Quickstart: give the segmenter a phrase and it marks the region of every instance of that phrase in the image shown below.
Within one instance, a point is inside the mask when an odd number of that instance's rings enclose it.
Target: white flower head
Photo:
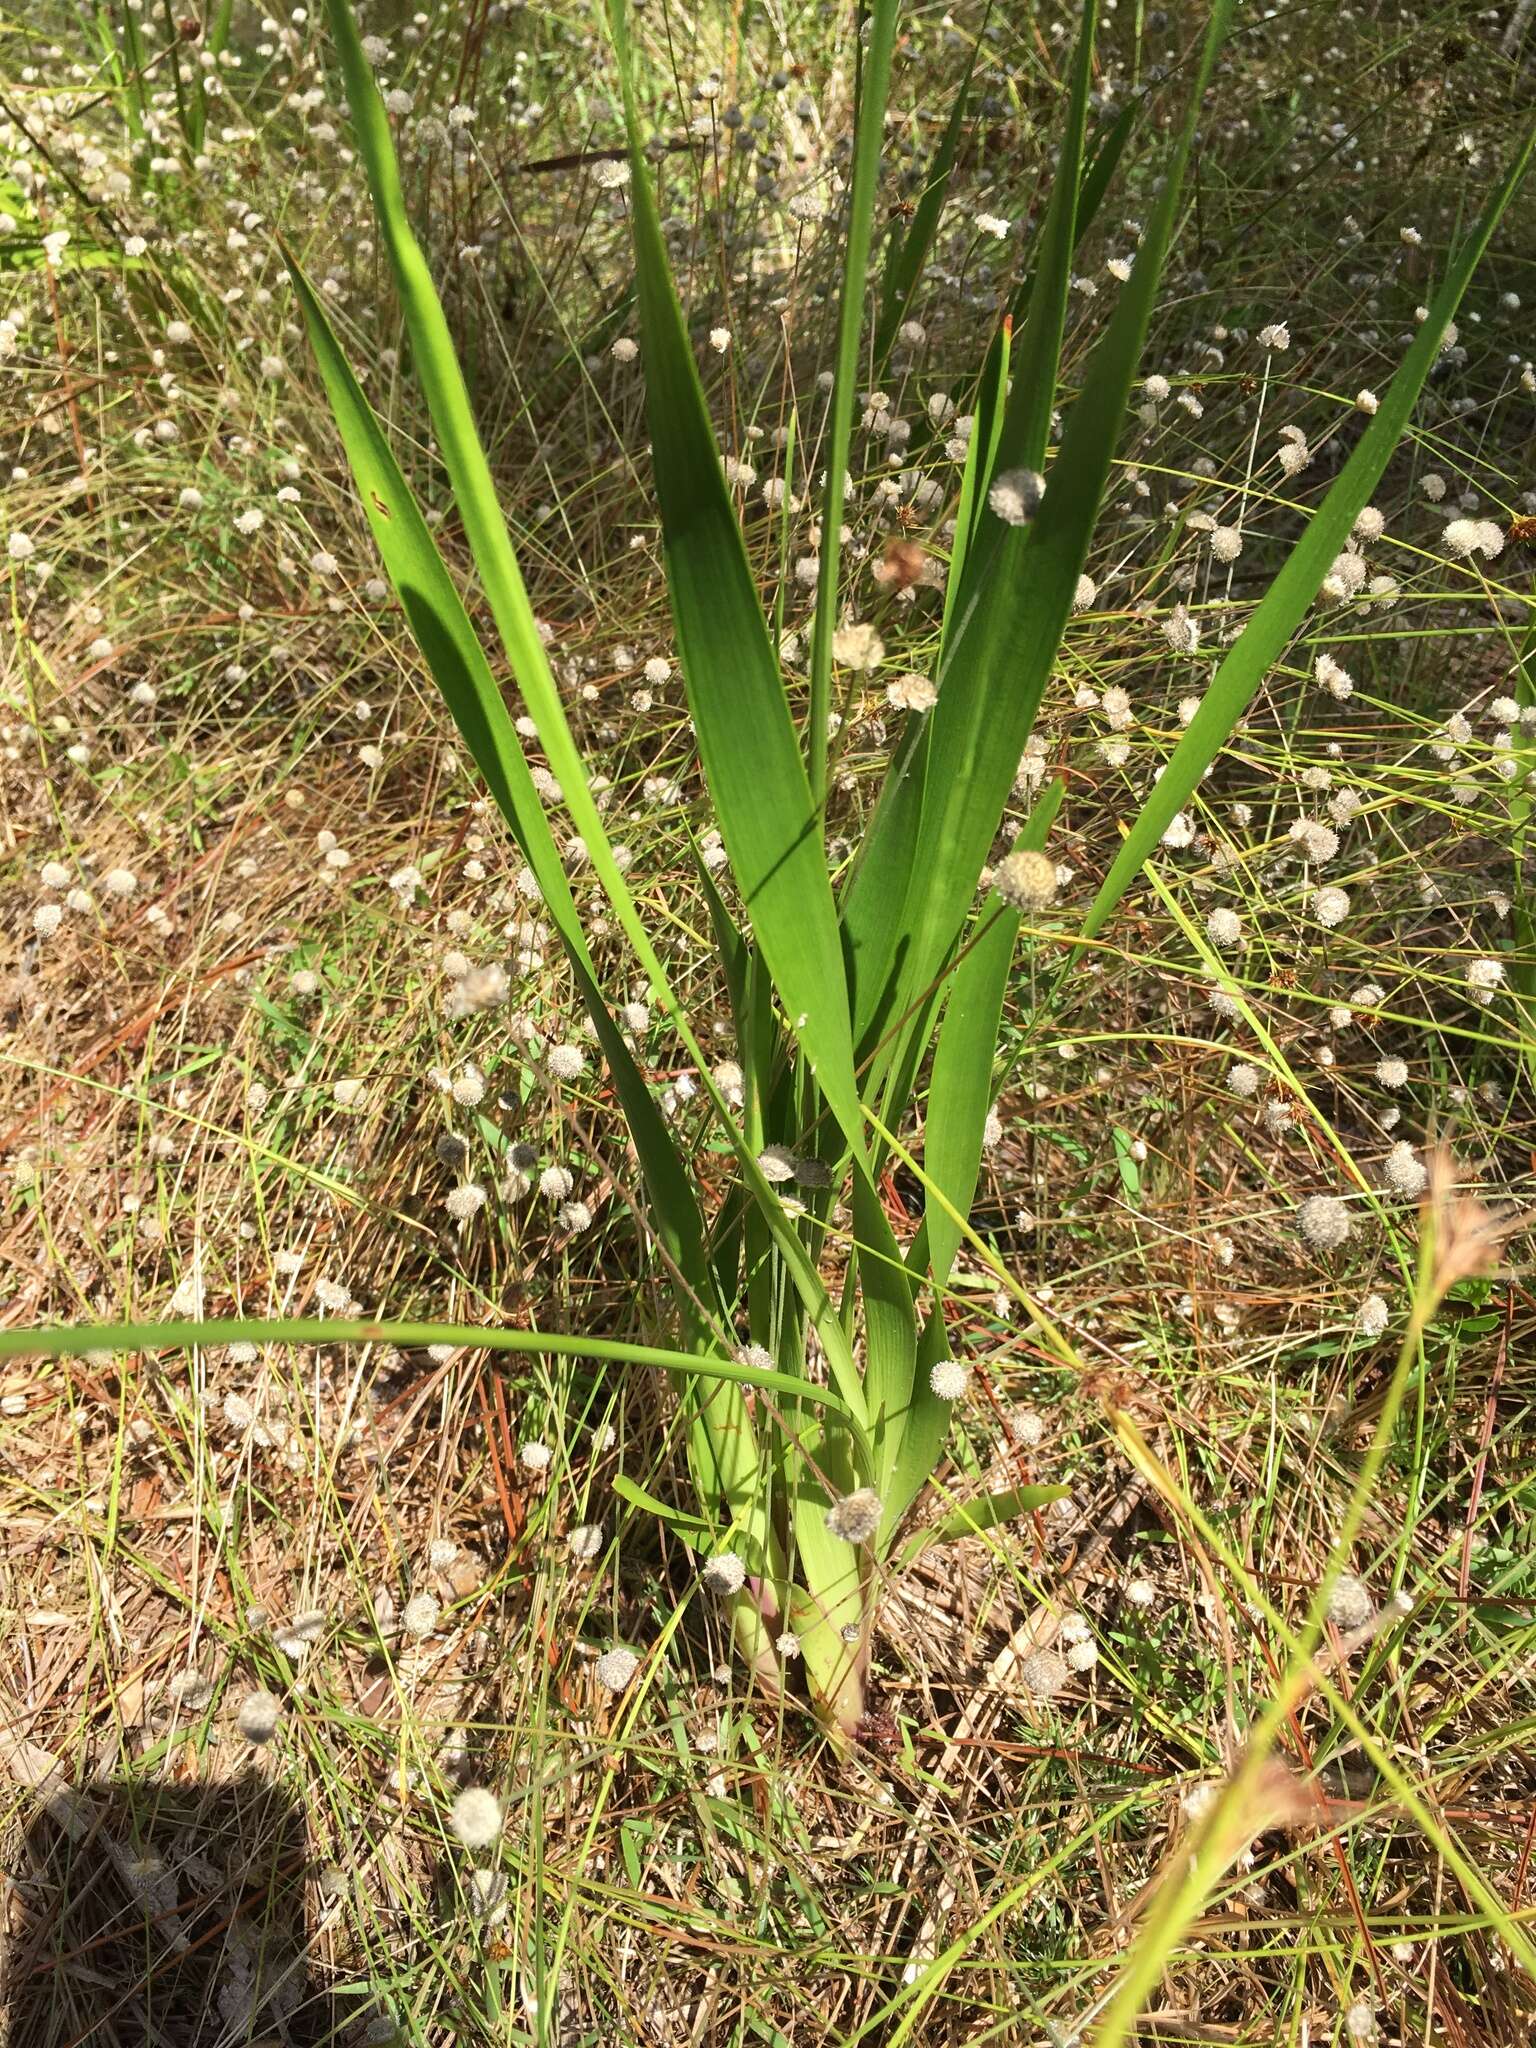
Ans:
[[[1003,901],[1022,913],[1037,912],[1047,909],[1055,902],[1059,884],[1056,863],[1041,849],[1015,848],[999,864],[993,875],[993,886]]]
[[[1467,559],[1478,552],[1491,561],[1503,551],[1505,535],[1497,522],[1487,519],[1457,518],[1448,523],[1442,533],[1442,542],[1448,554],[1457,559]]]
[[[1024,526],[1037,515],[1045,491],[1045,478],[1038,472],[1027,469],[1016,469],[1001,473],[994,481],[989,491],[988,502],[993,513],[1008,525]]]
[[[878,668],[884,657],[884,643],[876,629],[868,623],[853,623],[840,628],[834,633],[832,645],[833,658],[840,667],[866,673]]]
[[[610,1649],[596,1660],[593,1669],[598,1684],[606,1691],[617,1694],[625,1690],[639,1667],[640,1659],[637,1653],[630,1648],[619,1646]]]
[[[1346,1241],[1351,1234],[1352,1220],[1348,1207],[1338,1197],[1319,1195],[1308,1198],[1297,1210],[1297,1226],[1304,1239],[1314,1250],[1325,1251],[1336,1249]]]
[[[237,1716],[237,1726],[241,1735],[253,1745],[263,1745],[272,1739],[280,1723],[282,1704],[275,1694],[260,1688],[247,1694],[241,1702]]]
[[[909,672],[897,678],[886,686],[886,699],[892,709],[920,714],[931,710],[937,702],[937,688],[929,678],[918,673]]]
[[[1466,969],[1466,981],[1476,1000],[1485,1005],[1491,1002],[1504,977],[1504,967],[1500,961],[1488,957],[1471,960]]]
[[[437,1626],[440,1615],[440,1604],[430,1592],[420,1592],[407,1601],[401,1614],[401,1625],[406,1635],[419,1639],[429,1637]]]
[[[450,1811],[449,1823],[452,1833],[465,1848],[475,1849],[487,1847],[499,1836],[503,1823],[503,1808],[496,1796],[485,1788],[467,1787],[458,1794]]]
[[[704,1565],[700,1574],[701,1581],[708,1591],[723,1597],[728,1597],[740,1591],[746,1580],[746,1568],[741,1558],[734,1552],[727,1551],[714,1554]]]
[[[1369,1338],[1379,1337],[1386,1330],[1390,1317],[1388,1304],[1379,1293],[1370,1293],[1365,1297],[1356,1313],[1355,1326],[1360,1334]]]
[[[883,1503],[875,1490],[866,1487],[858,1489],[834,1502],[827,1511],[826,1522],[829,1534],[855,1545],[869,1543],[878,1532],[884,1512]]]
[[[938,1399],[948,1402],[958,1401],[966,1394],[972,1377],[971,1369],[962,1362],[951,1358],[938,1360],[931,1369],[929,1376],[930,1389]]]
[[[1390,1190],[1405,1197],[1416,1198],[1422,1194],[1428,1183],[1428,1172],[1411,1144],[1406,1141],[1399,1141],[1390,1148],[1383,1165],[1383,1179]]]

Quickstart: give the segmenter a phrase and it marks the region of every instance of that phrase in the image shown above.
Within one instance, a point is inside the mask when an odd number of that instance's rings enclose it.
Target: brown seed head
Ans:
[[[927,552],[917,541],[905,538],[895,538],[887,545],[884,557],[885,578],[881,579],[897,590],[915,587],[921,581],[927,562]]]
[[[1455,1163],[1447,1147],[1439,1146],[1428,1156],[1429,1182],[1422,1213],[1432,1234],[1433,1258],[1431,1285],[1437,1301],[1461,1280],[1486,1274],[1497,1266],[1504,1241],[1522,1220],[1512,1212],[1494,1210],[1479,1199],[1457,1190]]]

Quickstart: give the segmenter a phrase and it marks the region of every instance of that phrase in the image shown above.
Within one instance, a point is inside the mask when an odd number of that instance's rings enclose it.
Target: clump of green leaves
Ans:
[[[734,1193],[709,1215],[605,999],[555,842],[482,646],[315,294],[293,270],[303,312],[372,530],[419,646],[538,882],[598,1035],[641,1164],[651,1220],[672,1275],[680,1351],[700,1362],[684,1379],[695,1512],[675,1519],[721,1591],[741,1647],[768,1688],[782,1686],[786,1634],[799,1650],[812,1700],[839,1740],[860,1721],[875,1589],[911,1509],[939,1465],[962,1376],[950,1361],[941,1301],[978,1181],[1002,1000],[1020,920],[1016,891],[976,896],[1085,566],[1179,210],[1202,97],[1227,32],[1233,0],[1215,0],[1176,139],[1132,269],[1051,452],[1073,249],[1125,136],[1117,129],[1084,173],[1097,0],[1085,0],[1050,197],[1014,320],[989,349],[962,487],[933,709],[909,714],[857,858],[839,889],[829,872],[826,820],[833,639],[841,605],[837,537],[857,385],[897,0],[876,0],[861,51],[809,694],[792,702],[745,549],[669,264],[645,149],[624,0],[611,0],[610,27],[625,102],[634,246],[650,432],[674,631],[704,772],[736,886],[739,917],[700,864],[734,1013],[742,1086],[739,1113],[723,1099],[612,848],[535,624],[434,284],[407,220],[388,121],[346,0],[327,0],[348,99],[419,377],[496,630],[595,872],[657,1005],[693,1060],[738,1167]],[[1454,308],[1524,165],[1522,155],[1460,253],[1376,417],[1215,679],[1087,916],[1084,937],[1102,927],[1294,632],[1398,441]],[[911,1244],[899,1243],[880,1195],[880,1178],[923,1075],[930,1078],[925,1215]],[[852,1222],[852,1262],[837,1301],[825,1280],[827,1237],[844,1192]],[[896,247],[871,347],[882,347],[919,269]],[[969,1511],[976,1528],[1036,1505],[1053,1490],[1029,1487]],[[718,1364],[744,1351],[775,1391],[754,1401]],[[1038,801],[1019,845],[1043,848],[1059,791]]]

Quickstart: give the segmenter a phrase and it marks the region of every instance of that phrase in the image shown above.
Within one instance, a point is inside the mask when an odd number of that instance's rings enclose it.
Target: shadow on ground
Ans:
[[[237,2048],[323,2048],[361,2039],[375,2005],[329,1981],[310,1935],[320,1895],[301,1813],[282,1792],[254,1775],[212,1786],[104,1783],[38,1795],[7,1844],[0,1978],[0,2041],[8,2048]]]

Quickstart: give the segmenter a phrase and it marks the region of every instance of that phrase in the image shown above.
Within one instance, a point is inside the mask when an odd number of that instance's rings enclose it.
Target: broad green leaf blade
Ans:
[[[790,1590],[790,1621],[800,1643],[808,1687],[822,1719],[833,1732],[850,1735],[862,1712],[865,1644],[845,1641],[843,1631],[865,1623],[864,1563],[857,1549],[832,1534],[825,1523],[830,1499],[846,1489],[852,1476],[832,1445],[813,1439],[810,1451],[828,1484],[797,1451],[788,1481],[796,1566],[803,1585]]]
[[[893,235],[887,249],[879,312],[876,322],[872,352],[874,381],[879,381],[899,328],[906,317],[939,225],[970,106],[971,86],[977,56],[990,21],[990,3],[971,47],[946,127],[929,169],[928,180],[904,233]]]
[[[1098,213],[1139,110],[1140,102],[1132,99],[1101,138],[1093,159],[1083,174],[1079,190],[1074,227],[1074,248],[1081,243]],[[999,379],[999,359],[1006,350],[1011,329],[1022,329],[1029,309],[1038,271],[1032,266],[1018,285],[1010,315],[990,345],[980,386],[984,391]],[[972,486],[968,459],[966,485],[963,489],[960,533],[971,536],[996,465],[1000,421],[995,415],[977,485]],[[946,587],[945,636],[964,565],[965,548],[958,543],[950,579]],[[1009,368],[1005,360],[1000,367],[1004,389]]]
[[[738,1182],[729,1191],[715,1219],[710,1248],[711,1266],[717,1295],[729,1312],[734,1309],[743,1285],[742,1263],[746,1244],[745,1226],[748,1214],[757,1214],[743,1183]]]
[[[617,862],[566,718],[482,446],[447,321],[428,266],[409,225],[388,118],[348,0],[327,0],[327,10],[343,73],[352,125],[364,164],[382,240],[395,274],[416,370],[438,438],[443,462],[496,626],[572,818],[623,929],[650,978],[658,1002],[694,1053],[687,1016],[678,1004]]]
[[[699,1305],[711,1299],[703,1219],[665,1122],[600,992],[578,911],[511,719],[455,585],[319,301],[296,262],[286,251],[288,269],[354,479],[379,553],[428,668],[538,883],[545,907],[562,940],[617,1089],[639,1158],[661,1242],[693,1292],[692,1320],[699,1325]]]
[[[1101,130],[1091,158],[1084,170],[1079,191],[1074,242],[1079,244],[1094,222],[1105,198],[1143,104],[1140,98],[1131,98],[1112,122]],[[1027,304],[1027,293],[1032,283],[1032,278],[1025,281],[1014,307],[1015,319],[1021,318]]]
[[[1441,349],[1442,337],[1499,222],[1527,171],[1536,134],[1533,128],[1511,162],[1477,227],[1456,255],[1439,293],[1361,439],[1240,635],[1223,660],[1190,723],[1124,841],[1083,924],[1083,938],[1092,938],[1101,928],[1175,816],[1186,803],[1305,615],[1410,423],[1415,404]]]
[[[819,814],[826,802],[833,638],[841,596],[839,584],[848,454],[859,369],[859,343],[868,282],[873,206],[879,171],[897,16],[897,0],[874,0],[867,13],[859,11],[860,30],[868,22],[867,40],[860,34],[857,104],[851,185],[844,241],[833,390],[824,446],[825,473],[816,600],[812,631],[807,747],[812,798]]]
[[[1051,617],[1049,586],[1026,594],[1025,549],[1042,524],[1011,528],[984,507],[990,468],[980,468],[974,486],[972,539],[964,554],[960,588],[947,614],[939,672],[939,697],[910,753],[893,764],[844,904],[845,945],[854,986],[854,1037],[861,1050],[887,1023],[903,1014],[938,972],[956,935],[1007,795],[1059,637],[1059,624],[1043,654],[1033,698],[1028,667],[1021,676],[1015,644],[1026,621],[1043,637],[1038,612]],[[1085,0],[1060,156],[1044,226],[1024,333],[1012,339],[1012,395],[1005,400],[996,453],[1001,465],[1040,469],[1054,401],[1070,279],[1098,0]],[[1100,478],[1088,513],[1089,526],[1103,485]],[[977,449],[978,464],[991,462],[992,448]],[[899,1059],[899,1045],[891,1045],[886,1063]]]
[[[865,1143],[853,1062],[846,980],[818,809],[812,798],[778,664],[724,478],[713,428],[673,284],[637,122],[622,0],[614,0],[612,17],[625,97],[631,156],[631,206],[652,454],[678,650],[704,771],[748,919],[793,1032],[853,1154],[863,1156]]]
[[[927,1543],[944,1543],[1001,1526],[1054,1501],[1068,1497],[1072,1489],[1063,1485],[1021,1485],[1002,1492],[982,1497],[954,1508],[929,1531],[922,1532]]]
[[[922,812],[907,900],[900,908],[850,892],[846,918],[863,1026],[872,973],[882,983],[873,1014],[901,1015],[939,973],[955,941],[985,860],[1059,646],[1106,483],[1179,206],[1183,179],[1207,82],[1236,0],[1215,0],[1184,124],[1135,264],[1070,415],[1039,511],[1026,525],[1010,525],[990,511],[984,515],[940,678],[938,703],[931,714]],[[871,826],[872,842],[889,828],[884,799]]]
[[[627,1504],[653,1517],[663,1526],[671,1529],[695,1548],[708,1547],[715,1533],[708,1521],[662,1500],[622,1473],[616,1473],[611,1482],[613,1492]]]
[[[939,1465],[955,1410],[954,1402],[942,1400],[932,1391],[931,1375],[935,1366],[951,1357],[941,1304],[936,1304],[920,1333],[912,1386],[898,1457],[882,1494],[884,1509],[880,1542],[882,1555],[901,1522]]]
[[[861,1056],[872,1051],[891,1018],[879,1001],[884,978],[903,955],[899,921],[906,899],[924,795],[930,714],[909,714],[881,790],[876,812],[879,829],[868,834],[843,894],[843,919],[856,1043]],[[941,628],[941,673],[956,599],[1000,432],[1010,357],[1010,334],[1006,322],[987,357],[962,478]],[[908,1031],[908,1067],[915,1073],[917,1057]],[[875,1091],[881,1077],[872,1071],[866,1081],[867,1096]],[[887,1121],[900,1121],[888,1099],[881,1106]],[[895,1040],[880,1064],[889,1067],[896,1049]]]
[[[925,1207],[923,1245],[936,1289],[944,1287],[963,1238],[961,1219],[970,1214],[981,1164],[1003,1001],[1020,923],[1019,915],[992,892],[981,912],[978,935],[957,966],[936,1044],[925,1126],[923,1169],[931,1187]],[[1015,844],[1042,850],[1064,788],[1058,777],[1037,803]]]
[[[956,600],[963,583],[970,545],[994,468],[1011,368],[1012,319],[1005,319],[988,352],[980,382],[956,513],[955,534],[946,582],[940,648],[946,643]]]
[[[979,380],[971,441],[963,471],[941,628],[941,671],[947,656],[956,602],[963,586],[969,550],[995,468],[1012,357],[1011,337],[1026,319],[1037,273],[1032,266],[1016,291],[1012,311],[992,339]],[[858,886],[877,902],[890,897],[900,903],[923,794],[923,750],[928,744],[926,721],[913,721],[897,751],[881,799],[891,810],[878,837],[866,843],[844,899]],[[1139,111],[1140,102],[1132,100],[1108,128],[1082,178],[1075,214],[1074,243],[1079,243],[1097,215]],[[871,1033],[865,1021],[875,1014],[863,999],[864,979],[856,951],[848,963],[859,1051],[868,1050]],[[891,1116],[893,1101],[908,1099],[904,1090],[883,1104],[883,1115]],[[915,1070],[916,1060],[909,1055],[901,1070]]]
[[[892,1124],[900,1124],[932,1042],[933,1030],[947,992],[943,978],[929,990],[900,1032],[900,1059],[886,1066],[878,1120],[867,1106],[867,1113],[874,1133],[875,1155],[883,1171],[892,1149],[890,1135]],[[908,1265],[914,1273],[922,1273],[923,1265],[909,1256]]]
[[[899,1454],[913,1376],[918,1335],[912,1282],[878,1190],[861,1165],[853,1169],[853,1211],[859,1276],[863,1305],[866,1355],[864,1389],[874,1453],[873,1485],[881,1495]]]
[[[327,11],[343,70],[348,103],[383,242],[395,274],[414,359],[459,512],[494,620],[570,815],[615,915],[650,982],[653,998],[683,1043],[772,1232],[792,1282],[818,1333],[856,1430],[863,1426],[862,1394],[850,1344],[813,1264],[730,1116],[684,1007],[677,999],[617,860],[565,714],[502,513],[446,320],[428,266],[409,226],[388,118],[347,0],[327,0]],[[835,1056],[829,1063],[835,1090],[827,1099],[859,1125],[850,1052],[844,1077]],[[845,1001],[829,1000],[815,1027],[835,1046],[849,1037]],[[844,980],[840,953],[834,961],[837,987]]]
[[[697,845],[693,843],[692,850],[696,875],[705,900],[716,947],[724,974],[738,1046],[746,1036],[749,987],[750,949],[741,934]]]
[[[1077,236],[1076,227],[1097,24],[1098,0],[1084,0],[1068,100],[1068,112],[1055,179],[1021,331],[1015,336],[1011,386],[995,460],[1002,471],[1022,467],[1037,471],[1043,468],[1059,376]]]

